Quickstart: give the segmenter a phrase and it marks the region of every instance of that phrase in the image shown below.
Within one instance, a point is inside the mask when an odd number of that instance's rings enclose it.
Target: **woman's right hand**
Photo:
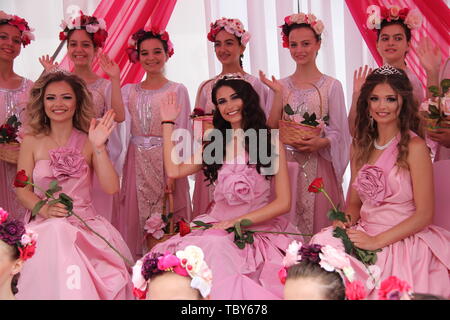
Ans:
[[[365,67],[360,67],[360,68],[354,71],[353,84],[353,93],[359,93],[365,81],[367,76],[372,72],[372,68],[369,68],[368,65],[363,66]]]
[[[162,97],[160,107],[160,112],[161,120],[164,121],[175,121],[180,113],[181,109],[179,105],[177,103],[177,94],[174,92],[168,92]]]
[[[282,86],[280,82],[273,76],[272,77],[272,81],[268,79],[264,73],[260,70],[259,72],[259,76],[261,81],[262,82],[276,93],[282,93]]]
[[[45,55],[41,57],[40,56],[39,61],[44,68],[46,72],[54,68],[58,67],[58,63],[53,61],[55,60],[54,59],[50,57],[48,56],[50,55]]]
[[[68,213],[67,207],[63,204],[58,202],[58,203],[53,204],[51,205],[47,205],[49,204],[44,205],[39,213],[42,217],[47,219],[52,218],[60,218],[67,217],[69,212]]]

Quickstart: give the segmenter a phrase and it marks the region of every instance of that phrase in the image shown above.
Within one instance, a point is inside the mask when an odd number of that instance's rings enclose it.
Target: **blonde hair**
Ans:
[[[73,126],[77,129],[86,133],[88,133],[91,119],[94,117],[94,113],[92,97],[91,93],[88,90],[85,81],[73,74],[71,74],[60,70],[43,74],[35,83],[30,93],[30,98],[27,107],[27,115],[29,127],[31,128],[31,134],[36,135],[42,133],[49,134],[51,130],[49,119],[45,112],[44,103],[44,98],[47,86],[51,83],[63,81],[70,85],[75,94],[76,100],[76,109],[73,118]]]

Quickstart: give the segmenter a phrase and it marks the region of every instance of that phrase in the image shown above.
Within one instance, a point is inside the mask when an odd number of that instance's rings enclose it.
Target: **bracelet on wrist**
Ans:
[[[161,125],[166,124],[170,124],[175,125],[175,122],[173,121],[161,121]]]

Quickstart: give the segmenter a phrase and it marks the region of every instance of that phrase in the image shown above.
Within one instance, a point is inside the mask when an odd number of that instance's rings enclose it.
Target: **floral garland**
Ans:
[[[289,16],[286,16],[284,20],[284,24],[279,27],[283,29],[282,30],[281,34],[284,48],[288,48],[289,46],[288,33],[289,35],[289,26],[296,24],[309,24],[314,31],[317,35],[321,35],[324,30],[324,25],[322,20],[318,20],[316,16],[313,14],[297,13],[299,14],[293,14]]]
[[[242,22],[238,19],[229,19],[224,17],[217,20],[213,23],[210,24],[210,30],[207,36],[208,40],[212,42],[215,42],[216,35],[223,29],[227,32],[234,35],[240,39],[242,46],[246,46],[251,37],[250,33],[244,29]]]
[[[170,40],[168,32],[164,30],[160,30],[153,28],[146,28],[140,29],[131,36],[128,41],[128,47],[126,51],[130,61],[135,64],[139,59],[139,55],[137,45],[139,41],[143,39],[150,31],[154,36],[167,44],[168,50],[167,55],[168,53],[169,58],[174,54],[174,50],[172,42]]]
[[[83,29],[87,32],[93,35],[93,41],[96,47],[103,47],[105,43],[108,33],[106,30],[106,23],[104,19],[93,16],[84,15],[81,10],[76,18],[70,17],[65,20],[62,20],[60,27],[64,30],[59,33],[59,40],[63,41],[68,39],[68,33],[72,30],[79,29],[77,30]]]
[[[38,235],[29,229],[27,230],[22,222],[18,220],[9,217],[9,213],[4,210],[0,207],[0,239],[9,245],[17,247],[20,253],[19,259],[25,261],[33,256],[35,252],[36,247],[36,243]]]
[[[182,250],[177,251],[175,255],[167,252],[164,255],[159,253],[147,253],[142,259],[138,260],[132,269],[132,281],[134,286],[133,293],[138,299],[145,299],[149,282],[153,276],[166,272],[174,272],[180,275],[192,278],[191,287],[200,291],[201,295],[205,298],[210,294],[212,283],[212,273],[204,259],[204,254],[201,248],[191,245]]]
[[[359,281],[354,281],[355,270],[351,266],[350,259],[346,256],[344,252],[340,251],[329,245],[322,246],[318,244],[304,245],[301,242],[293,241],[286,250],[286,254],[283,260],[283,268],[281,268],[278,274],[280,280],[282,284],[285,284],[287,276],[287,270],[292,266],[303,260],[307,260],[313,263],[317,264],[327,272],[338,272],[346,284],[346,297],[350,300],[360,300],[364,299],[366,295],[363,284]]]
[[[377,29],[381,29],[381,22],[385,20],[385,21],[389,22],[399,20],[403,22],[410,30],[415,29],[420,27],[422,23],[422,17],[419,12],[415,9],[411,10],[408,8],[399,9],[401,8],[395,5],[388,8],[383,6],[372,5],[367,8],[368,17],[366,24],[370,30]]]
[[[31,28],[30,28],[27,21],[25,19],[18,17],[20,16],[6,14],[4,11],[0,11],[0,24],[6,23],[10,25],[14,26],[18,28],[21,34],[21,42],[23,46],[24,47],[31,43],[32,40],[35,40],[35,35],[31,32],[35,30]]]

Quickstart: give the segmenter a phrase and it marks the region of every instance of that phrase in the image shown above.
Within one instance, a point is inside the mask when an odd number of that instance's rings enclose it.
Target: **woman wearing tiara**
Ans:
[[[315,233],[329,225],[326,214],[329,208],[328,200],[322,195],[311,193],[307,191],[309,184],[317,177],[322,177],[331,198],[335,203],[344,204],[342,185],[343,175],[348,163],[350,136],[348,130],[346,110],[343,90],[340,81],[322,73],[316,65],[316,57],[321,46],[321,37],[324,27],[323,23],[312,14],[298,13],[286,17],[282,30],[283,47],[288,48],[292,58],[296,63],[296,70],[292,75],[278,81],[273,76],[271,81],[261,72],[261,78],[270,88],[268,102],[271,108],[268,125],[273,128],[278,128],[280,119],[284,118],[287,112],[285,106],[289,104],[297,113],[294,117],[304,118],[306,111],[310,115],[314,113],[319,121],[324,125],[323,134],[312,137],[303,137],[291,146],[287,146],[288,152],[288,161],[299,163],[299,172],[297,180],[296,213],[293,223],[304,233]],[[325,120],[328,115],[329,121]]]
[[[114,110],[116,115],[114,120],[119,123],[125,120],[125,113],[121,95],[120,80],[120,70],[117,64],[106,55],[99,51],[103,48],[108,35],[105,21],[101,18],[85,15],[80,10],[80,16],[63,20],[61,26],[63,30],[60,32],[59,39],[67,41],[67,53],[69,60],[73,63],[74,67],[73,73],[85,81],[89,90],[93,97],[95,117],[100,118],[110,109]],[[106,194],[102,189],[97,177],[94,174],[93,197],[93,201],[96,208],[107,220],[111,222],[113,210],[113,195]],[[109,154],[120,177],[125,155],[125,151],[120,138],[120,126],[118,126],[110,137],[107,145]],[[41,63],[47,71],[59,65],[46,55],[39,59]],[[109,81],[97,75],[92,68],[94,61],[97,56],[100,66],[110,79]]]
[[[261,106],[266,107],[267,89],[259,79],[245,72],[243,68],[242,59],[246,46],[250,39],[250,33],[244,29],[243,25],[239,19],[233,19],[221,18],[210,24],[210,30],[207,37],[209,41],[213,42],[216,56],[222,66],[222,72],[212,79],[204,81],[199,87],[194,108],[201,109],[208,114],[214,110],[211,94],[214,82],[220,77],[226,74],[240,74],[246,81],[250,82],[258,94],[260,100]],[[200,171],[195,177],[195,187],[193,195],[193,216],[206,213],[212,202],[213,198],[214,186],[208,184],[204,175]],[[266,115],[268,115],[268,110],[264,110]]]
[[[16,115],[21,121],[25,125],[24,111],[33,82],[19,75],[14,72],[14,60],[21,52],[21,45],[27,46],[34,37],[28,24],[23,18],[0,11],[0,45],[2,48],[0,55],[0,125],[3,125],[11,116]],[[25,208],[19,203],[17,199],[11,183],[16,173],[16,165],[11,158],[12,163],[0,160],[0,179],[3,183],[0,184],[0,206],[10,213],[18,220],[23,220],[26,212]],[[6,148],[10,149],[10,146],[0,146],[0,148]],[[18,147],[15,153],[18,158],[19,151]],[[14,151],[10,150],[11,154]]]
[[[168,33],[164,31],[140,29],[132,35],[129,42],[132,46],[127,50],[130,60],[134,63],[139,62],[146,72],[146,78],[142,83],[128,84],[122,89],[124,99],[130,118],[126,122],[131,128],[131,139],[129,143],[123,177],[123,184],[120,196],[120,209],[115,223],[127,242],[135,258],[142,257],[148,250],[144,242],[146,231],[157,238],[162,237],[161,226],[161,215],[164,203],[164,193],[169,192],[173,193],[174,203],[174,218],[175,222],[180,219],[191,220],[191,207],[188,182],[186,178],[176,180],[166,177],[163,166],[162,151],[162,130],[160,122],[159,111],[162,96],[167,92],[172,91],[177,92],[178,102],[182,107],[180,114],[176,120],[177,127],[188,129],[190,106],[188,93],[186,88],[183,84],[174,82],[166,78],[163,72],[165,64],[174,52]]]
[[[413,88],[405,72],[390,66],[384,66],[373,71],[366,79],[357,103],[356,129],[351,152],[351,186],[345,211],[351,220],[345,223],[337,221],[332,226],[344,228],[349,238],[357,248],[368,250],[379,250],[375,266],[370,266],[371,278],[360,260],[351,257],[352,265],[359,278],[367,279],[366,285],[372,298],[377,298],[376,289],[379,282],[391,276],[395,276],[409,283],[414,291],[450,297],[450,232],[442,228],[432,225],[434,206],[433,170],[429,151],[422,137],[418,136],[412,129],[417,120],[417,108],[413,93]],[[329,227],[312,238],[311,243],[323,245],[327,244],[344,249],[341,239],[333,237],[333,227]]]

